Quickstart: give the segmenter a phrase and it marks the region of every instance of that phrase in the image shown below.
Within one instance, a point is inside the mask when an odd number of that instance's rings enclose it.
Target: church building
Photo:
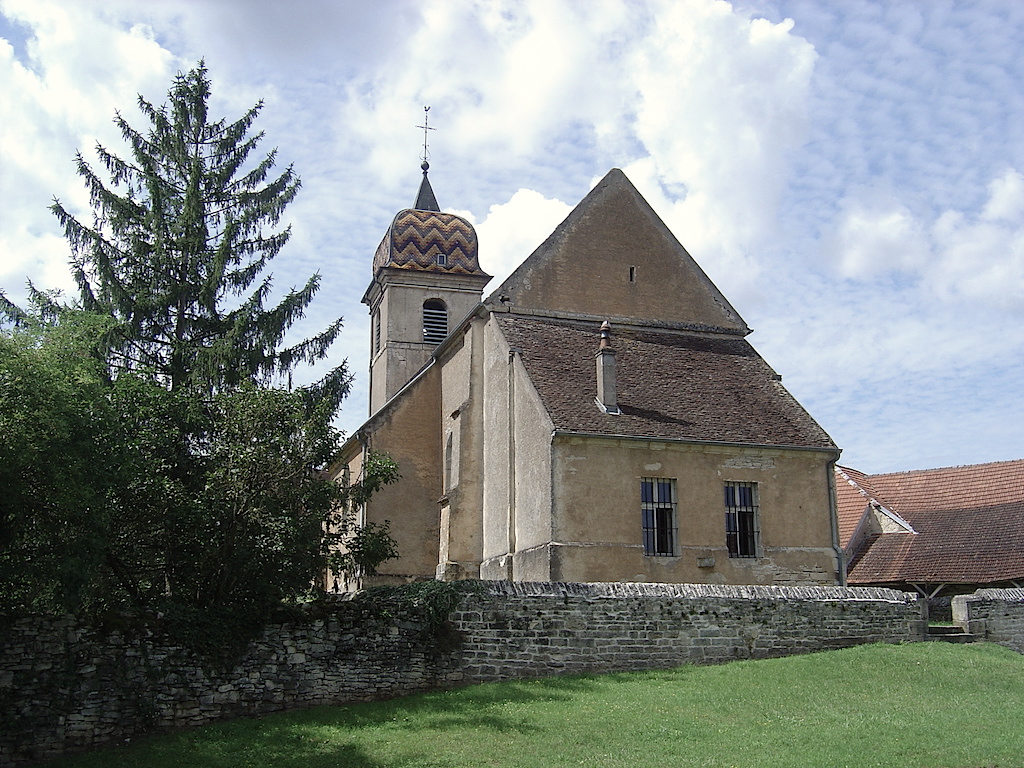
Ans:
[[[373,258],[373,278],[363,298],[371,312],[370,417],[347,442],[333,476],[357,478],[368,451],[387,452],[398,464],[402,479],[380,490],[359,513],[363,522],[389,521],[401,557],[380,567],[382,581],[474,578],[531,581],[604,581],[816,585],[844,583],[835,504],[834,465],[840,451],[748,342],[745,322],[621,171],[612,169],[511,276],[484,298],[489,276],[479,267],[477,234],[468,220],[440,211],[425,168],[416,204],[396,214]]]

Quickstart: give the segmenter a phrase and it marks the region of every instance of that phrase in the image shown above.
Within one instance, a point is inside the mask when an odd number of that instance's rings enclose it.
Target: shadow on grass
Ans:
[[[378,738],[386,738],[388,730],[405,740],[417,733],[427,734],[464,729],[505,735],[538,733],[544,729],[508,705],[545,703],[570,704],[604,684],[596,677],[560,677],[482,685],[452,690],[423,693],[386,701],[362,702],[277,713],[216,723],[190,730],[141,738],[138,743],[57,761],[52,767],[89,768],[102,765],[106,768],[187,766],[191,768],[239,768],[243,766],[273,766],[277,768],[392,768],[405,765],[437,765],[442,763],[423,763],[423,758],[392,755],[384,762],[363,745],[365,731],[375,732]]]
[[[273,720],[281,719],[283,727],[319,725],[348,729],[373,728],[385,725],[408,723],[407,727],[426,730],[449,728],[453,726],[488,729],[498,732],[527,732],[534,729],[524,724],[520,718],[512,717],[505,713],[506,705],[545,702],[571,703],[581,695],[592,692],[599,683],[592,677],[571,677],[509,682],[418,694],[392,700],[323,707],[274,715]]]

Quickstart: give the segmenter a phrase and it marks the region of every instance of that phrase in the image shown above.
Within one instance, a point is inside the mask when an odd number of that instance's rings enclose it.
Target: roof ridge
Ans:
[[[1024,458],[1020,459],[1015,459],[973,464],[955,465],[940,467],[897,471],[895,472],[868,474],[867,477],[890,477],[905,476],[915,474],[923,474],[953,470],[972,469],[987,467],[992,467],[1000,465],[1024,464]]]

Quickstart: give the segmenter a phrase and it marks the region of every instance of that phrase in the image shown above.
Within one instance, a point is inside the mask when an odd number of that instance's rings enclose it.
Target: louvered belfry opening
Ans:
[[[444,340],[448,334],[448,311],[444,302],[437,299],[431,299],[424,302],[423,307],[423,341],[432,344],[437,344]]]

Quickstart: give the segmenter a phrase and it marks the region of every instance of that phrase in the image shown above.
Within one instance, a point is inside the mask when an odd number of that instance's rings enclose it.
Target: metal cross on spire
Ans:
[[[429,126],[429,114],[430,106],[424,106],[424,120],[423,125],[415,127],[422,129],[424,131],[423,154],[421,158],[423,162],[423,166],[422,167],[425,172],[429,167],[428,130],[437,130],[434,128]]]
[[[421,166],[423,177],[414,208],[420,210],[439,212],[440,210],[428,179],[429,162],[428,131],[436,129],[429,126],[429,106],[424,106],[424,118],[423,125],[415,127],[424,130],[423,153]]]

